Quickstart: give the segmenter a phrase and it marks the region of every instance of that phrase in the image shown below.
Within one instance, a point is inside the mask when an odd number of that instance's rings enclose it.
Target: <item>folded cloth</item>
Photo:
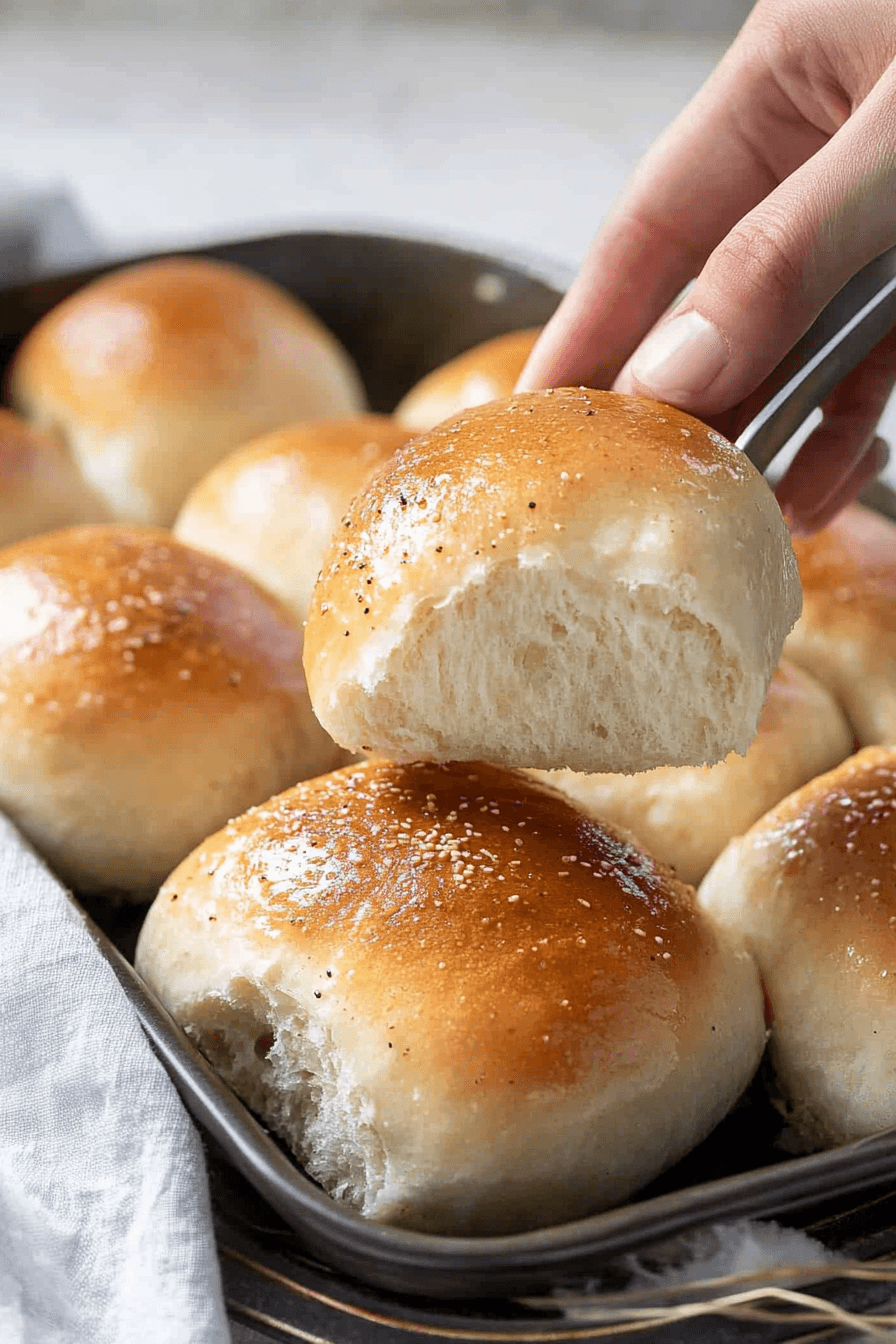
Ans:
[[[0,816],[0,1340],[8,1344],[224,1344],[229,1339],[212,1228],[201,1143],[173,1087],[154,1055],[114,974],[89,937],[60,885],[7,821]]]
[[[100,243],[81,211],[76,200],[65,187],[28,186],[0,174],[0,286],[17,285],[51,272],[75,269],[93,264],[100,259],[102,252]]]

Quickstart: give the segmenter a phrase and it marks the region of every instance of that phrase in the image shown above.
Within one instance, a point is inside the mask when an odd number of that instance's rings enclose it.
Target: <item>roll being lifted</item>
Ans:
[[[660,766],[712,763],[749,747],[785,637],[801,611],[799,582],[788,530],[767,484],[742,453],[698,420],[659,403],[588,389],[560,389],[487,404],[410,441],[357,497],[336,534],[314,595],[306,633],[306,669],[315,712],[342,745],[407,758],[487,760],[509,766],[628,772]]]

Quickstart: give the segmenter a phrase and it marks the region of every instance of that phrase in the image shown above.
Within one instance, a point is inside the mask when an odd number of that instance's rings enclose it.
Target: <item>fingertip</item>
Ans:
[[[652,396],[652,394],[639,387],[632,374],[631,367],[631,361],[628,361],[620,371],[613,383],[611,390],[631,396]]]
[[[562,365],[568,361],[565,340],[557,338],[554,328],[556,320],[556,314],[542,331],[530,353],[514,387],[514,393],[532,392],[563,384],[562,379],[558,381],[558,373]]]
[[[514,394],[543,390],[544,385],[540,383],[538,378],[539,364],[534,362],[531,353],[513,388]],[[537,345],[533,351],[537,350]]]
[[[694,308],[682,312],[677,310],[653,329],[635,351],[628,363],[630,377],[650,396],[656,399],[685,407],[714,383],[729,361],[728,343],[713,322]]]

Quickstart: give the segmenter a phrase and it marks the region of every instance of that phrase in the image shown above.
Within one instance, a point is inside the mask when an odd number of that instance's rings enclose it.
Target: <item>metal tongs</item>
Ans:
[[[777,369],[773,378],[778,389],[735,441],[759,470],[765,472],[776,456],[843,379],[896,325],[896,246],[865,266],[839,291]]]

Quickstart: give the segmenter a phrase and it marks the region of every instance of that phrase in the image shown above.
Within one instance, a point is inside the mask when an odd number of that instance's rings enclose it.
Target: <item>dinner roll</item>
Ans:
[[[896,527],[882,516],[858,504],[845,509],[827,528],[807,538],[795,538],[794,545],[804,592],[804,613],[787,641],[786,654],[828,686],[845,710],[861,745],[896,744]]]
[[[869,747],[791,795],[722,853],[700,886],[700,906],[736,933],[743,933],[760,967],[773,1014],[771,1056],[794,1131],[811,1148],[837,1145],[896,1125],[896,759],[896,751]]]
[[[590,815],[625,828],[654,856],[673,867],[680,879],[696,885],[731,838],[744,832],[771,807],[805,782],[842,761],[853,749],[853,733],[830,693],[802,670],[782,659],[772,679],[757,734],[745,757],[733,753],[713,767],[665,767],[635,775],[612,774],[590,775],[564,771],[539,773]]]
[[[21,344],[10,373],[10,392],[14,405],[39,428],[54,430],[68,447],[87,482],[107,504],[112,517],[124,521],[170,526],[189,489],[214,463],[252,437],[287,423],[360,411],[364,400],[358,374],[337,340],[303,305],[271,282],[237,267],[197,257],[149,262],[108,274],[75,293],[43,318]]]
[[[444,1234],[497,1234],[569,1220],[620,1201],[690,1149],[720,1120],[749,1080],[763,1051],[764,1023],[757,970],[738,943],[696,912],[694,894],[620,835],[589,820],[553,791],[509,772],[483,765],[400,765],[377,760],[300,785],[247,814],[201,845],[169,878],[147,916],[137,952],[137,969],[234,1088],[290,1146],[308,1171],[329,1193],[372,1219]]]
[[[172,867],[205,836],[242,810],[303,777],[333,767],[336,750],[312,715],[301,668],[301,631],[286,609],[231,566],[183,546],[161,530],[98,526],[65,530],[13,545],[0,552],[0,808],[16,822],[59,875],[75,889],[149,898]]]
[[[0,407],[0,546],[37,534],[75,523],[103,521],[107,516],[104,504],[84,483],[70,456],[54,437],[36,431],[17,415]]]
[[[429,373],[408,392],[395,409],[394,417],[411,431],[427,430],[468,408],[510,396],[540,333],[540,327],[505,334],[477,345]]]
[[[315,592],[306,632],[306,668],[315,712],[337,742],[394,756],[440,759],[487,759],[509,766],[628,772],[668,764],[704,764],[749,747],[785,635],[799,614],[799,586],[787,529],[768,486],[742,453],[694,418],[658,403],[604,391],[561,389],[527,394],[474,409],[407,444],[356,498],[333,540]]]
[[[306,618],[313,590],[329,541],[349,502],[373,472],[408,438],[407,432],[387,416],[369,415],[287,427],[260,438],[222,461],[194,488],[179,514],[174,530],[180,540],[216,555],[243,569],[287,604],[301,622]]]

